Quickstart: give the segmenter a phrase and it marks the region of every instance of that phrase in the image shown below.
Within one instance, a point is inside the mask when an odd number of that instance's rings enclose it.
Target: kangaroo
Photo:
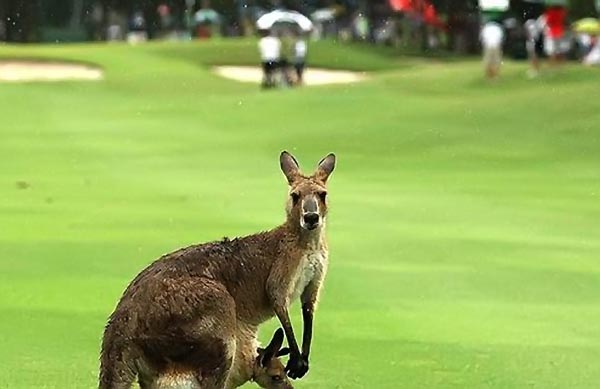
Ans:
[[[294,389],[286,375],[284,366],[278,358],[289,354],[289,348],[281,348],[284,336],[283,330],[278,329],[267,347],[246,349],[238,353],[239,358],[234,363],[234,368],[230,374],[226,388],[231,389],[239,387],[249,381],[254,381],[261,387],[267,389]],[[145,377],[146,386],[155,389],[201,389],[202,385],[196,378],[196,374],[192,371],[179,369],[175,366],[171,366],[153,378]],[[258,342],[255,340],[245,346],[252,347]],[[254,359],[245,357],[254,355]]]
[[[266,348],[257,348],[258,355],[255,360],[253,367],[253,374],[250,380],[254,381],[261,387],[267,389],[294,389],[286,374],[284,366],[278,358],[282,356],[288,355],[290,351],[289,348],[281,348],[283,343],[284,335],[283,330],[279,329],[275,332],[273,339]],[[236,387],[244,383],[240,380],[239,384],[235,383]]]
[[[142,387],[149,387],[144,378],[153,376],[170,366],[177,366],[193,373],[203,388],[223,389],[235,369],[236,355],[255,334],[260,324],[276,315],[283,328],[290,350],[290,357],[285,368],[287,375],[296,380],[308,372],[316,305],[328,265],[328,252],[325,229],[328,208],[327,181],[335,167],[336,157],[331,153],[319,162],[316,172],[310,176],[301,173],[298,163],[292,155],[285,151],[280,154],[280,165],[289,185],[285,223],[271,230],[240,238],[230,239],[187,247],[163,256],[143,270],[128,286],[107,323],[102,342],[99,388],[129,388],[137,376]],[[301,298],[303,323],[302,350],[298,345],[289,314],[290,303]]]

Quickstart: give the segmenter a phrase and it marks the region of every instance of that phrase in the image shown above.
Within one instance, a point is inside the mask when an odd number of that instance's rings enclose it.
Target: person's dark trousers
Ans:
[[[262,63],[263,73],[263,78],[262,87],[265,88],[270,88],[274,86],[275,85],[274,78],[274,74],[278,66],[277,62],[273,61],[265,61]]]
[[[297,83],[301,84],[303,81],[303,76],[304,72],[305,64],[304,62],[296,62],[294,65],[295,70],[297,79]]]
[[[289,74],[289,61],[284,58],[279,61],[278,66],[279,69],[281,73],[283,81],[288,85],[292,85],[292,81]]]

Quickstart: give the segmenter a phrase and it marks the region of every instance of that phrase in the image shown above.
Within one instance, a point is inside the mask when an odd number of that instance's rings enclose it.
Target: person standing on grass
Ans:
[[[583,65],[594,66],[600,65],[600,41],[598,35],[594,35],[590,37],[590,50],[586,54],[583,59]]]
[[[536,77],[539,73],[540,66],[539,59],[536,49],[536,44],[538,40],[541,35],[543,28],[543,18],[541,17],[537,19],[528,19],[524,24],[526,36],[526,49],[531,68],[528,71],[528,76],[532,78]]]
[[[486,77],[489,79],[493,79],[498,76],[502,60],[502,46],[504,38],[504,32],[502,26],[498,23],[494,21],[488,21],[483,27],[481,31],[480,37],[483,48],[483,59]]]
[[[305,67],[307,52],[307,43],[300,31],[294,44],[293,53],[293,65],[295,69],[296,75],[296,83],[300,85],[303,83],[303,76]]]
[[[544,12],[545,28],[544,51],[549,56],[551,64],[557,64],[564,59],[563,41],[565,36],[565,22],[567,14],[566,6],[551,6]]]
[[[262,63],[263,75],[262,88],[271,88],[275,86],[275,73],[279,65],[281,58],[281,42],[279,38],[275,36],[270,30],[260,30],[261,39],[259,41],[259,49]]]
[[[294,42],[293,34],[291,30],[287,28],[284,28],[279,31],[278,36],[280,40],[281,44],[281,51],[280,58],[278,66],[282,81],[283,86],[290,86],[294,83],[290,75],[290,66],[291,62],[289,58],[293,56]]]

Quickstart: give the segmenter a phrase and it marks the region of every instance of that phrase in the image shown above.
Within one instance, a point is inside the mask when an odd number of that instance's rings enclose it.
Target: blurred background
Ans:
[[[397,46],[413,46],[424,50],[439,48],[461,53],[476,53],[478,45],[478,30],[483,18],[499,12],[508,23],[511,51],[514,56],[525,56],[524,47],[514,47],[524,40],[523,24],[527,19],[539,17],[549,5],[568,6],[570,20],[574,21],[585,17],[596,16],[598,4],[595,0],[365,0],[286,1],[282,0],[74,0],[3,0],[0,4],[0,41],[15,42],[76,42],[127,39],[128,33],[144,31],[148,39],[186,40],[196,38],[253,36],[256,32],[255,21],[272,9],[283,8],[298,11],[310,17],[317,24],[311,33],[314,39],[331,38],[343,41],[360,41]]]
[[[287,186],[279,168],[278,154],[285,149],[293,153],[308,173],[327,152],[335,152],[339,162],[329,184],[330,269],[317,315],[310,374],[294,384],[299,388],[596,388],[600,379],[600,97],[598,2],[591,0],[549,1],[396,0],[388,1],[0,0],[0,362],[0,388],[97,388],[99,346],[104,325],[124,289],[139,271],[163,254],[188,245],[270,229],[283,221]],[[266,343],[277,323],[270,321],[260,331]],[[292,314],[296,328],[301,328],[298,306]]]

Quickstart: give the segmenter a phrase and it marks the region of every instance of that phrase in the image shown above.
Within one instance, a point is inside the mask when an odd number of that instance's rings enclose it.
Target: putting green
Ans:
[[[353,84],[261,92],[257,86],[223,79],[210,72],[213,65],[251,66],[256,60],[256,41],[231,40],[193,44],[16,46],[0,46],[1,58],[64,59],[98,64],[105,71],[102,82],[1,84],[0,93],[0,388],[89,388],[96,387],[99,343],[105,321],[128,282],[145,266],[163,253],[192,243],[266,230],[283,220],[286,185],[278,166],[278,152],[288,148],[309,171],[320,157],[334,150],[340,159],[330,184],[330,270],[317,316],[310,373],[297,388],[595,388],[600,380],[600,113],[597,100],[600,72],[572,65],[556,70],[546,69],[537,80],[526,79],[526,65],[507,62],[497,83],[484,82],[479,61],[429,61],[396,56],[390,51],[322,42],[311,46],[311,66],[369,72],[369,80]],[[277,324],[270,321],[260,335],[266,341]],[[300,313],[296,308],[293,317],[300,332]]]

